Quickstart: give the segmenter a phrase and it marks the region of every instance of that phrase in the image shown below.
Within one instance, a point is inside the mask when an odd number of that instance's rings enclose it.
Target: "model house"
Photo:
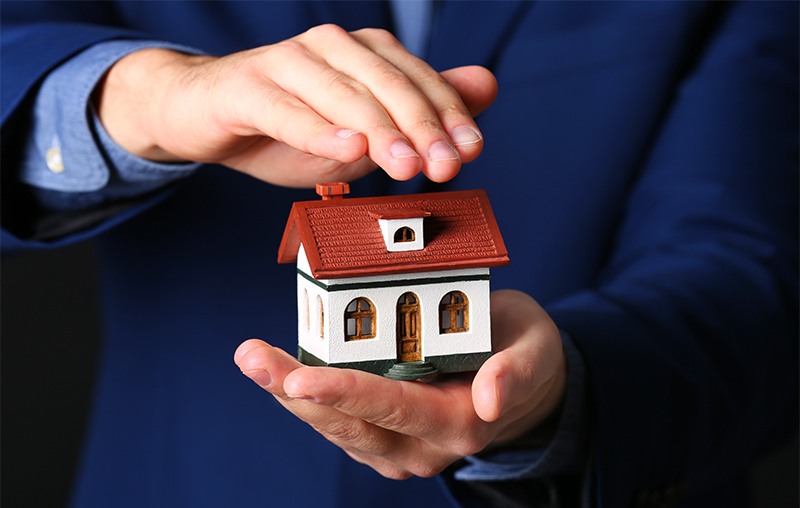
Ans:
[[[480,190],[351,199],[343,197],[350,191],[346,183],[316,185],[322,200],[294,203],[279,249],[278,263],[297,263],[299,359],[306,364],[355,368],[398,379],[418,379],[440,372],[476,371],[491,354],[489,295],[490,268],[509,264],[509,259],[486,193]]]

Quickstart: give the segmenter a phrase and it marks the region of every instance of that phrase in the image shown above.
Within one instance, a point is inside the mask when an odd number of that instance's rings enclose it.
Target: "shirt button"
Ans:
[[[56,146],[49,149],[46,153],[46,160],[48,168],[54,173],[61,173],[64,171],[64,167],[60,147]]]

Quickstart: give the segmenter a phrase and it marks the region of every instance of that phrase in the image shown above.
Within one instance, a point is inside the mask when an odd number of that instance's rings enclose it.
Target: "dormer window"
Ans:
[[[394,236],[395,243],[414,242],[415,240],[415,234],[413,229],[409,227],[404,226],[397,230]]]
[[[369,215],[376,220],[377,218],[388,252],[400,252],[420,250],[424,249],[423,219],[430,216],[430,212],[417,208],[397,208],[395,209],[369,211]]]

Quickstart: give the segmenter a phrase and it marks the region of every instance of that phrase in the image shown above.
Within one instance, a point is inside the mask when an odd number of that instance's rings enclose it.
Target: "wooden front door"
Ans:
[[[416,295],[410,292],[402,295],[398,301],[397,308],[397,334],[398,360],[401,362],[422,361],[419,321],[420,306]]]

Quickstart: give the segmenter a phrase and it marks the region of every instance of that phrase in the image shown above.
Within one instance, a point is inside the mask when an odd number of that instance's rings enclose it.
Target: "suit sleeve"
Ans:
[[[637,498],[655,492],[691,496],[734,479],[778,439],[796,431],[798,359],[798,116],[798,36],[796,3],[738,3],[726,15],[682,81],[631,193],[610,258],[595,288],[562,300],[547,309],[557,324],[573,336],[585,359],[597,412],[593,484],[595,500],[606,506],[629,506]]]
[[[4,253],[25,249],[55,246],[84,239],[111,227],[154,203],[154,189],[162,186],[155,181],[153,168],[147,168],[145,181],[132,170],[128,176],[113,166],[119,158],[103,147],[112,144],[88,110],[88,94],[103,71],[114,51],[124,55],[113,44],[129,48],[153,43],[147,41],[135,42],[142,35],[106,26],[81,23],[75,18],[102,23],[114,22],[109,16],[104,17],[104,6],[95,5],[90,14],[70,3],[67,10],[58,3],[36,3],[35,14],[25,5],[12,2],[8,8],[4,5],[2,35],[2,202],[2,245]],[[48,171],[51,150],[61,150],[68,171],[53,172]],[[192,169],[171,167],[168,181]],[[75,73],[75,68],[88,70],[85,76]],[[99,55],[95,48],[112,48]],[[80,59],[83,65],[72,64]]]

